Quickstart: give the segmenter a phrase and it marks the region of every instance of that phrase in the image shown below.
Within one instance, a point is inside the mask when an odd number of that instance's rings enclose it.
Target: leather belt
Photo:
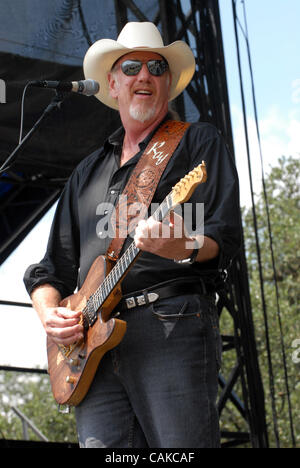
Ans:
[[[133,292],[124,296],[118,305],[116,310],[125,310],[140,306],[147,305],[161,299],[168,298],[174,296],[190,294],[196,294],[203,295],[212,294],[214,291],[211,286],[209,288],[200,277],[196,282],[187,280],[179,281],[170,281],[158,284],[143,290]]]

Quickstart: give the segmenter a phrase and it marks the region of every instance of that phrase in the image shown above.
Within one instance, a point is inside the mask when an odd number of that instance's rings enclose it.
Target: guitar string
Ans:
[[[87,306],[83,309],[83,314],[92,320],[93,318],[90,313],[91,311],[89,307],[92,303],[93,315],[94,315],[107,298],[117,283],[122,277],[132,262],[141,250],[136,247],[134,240],[133,241],[110,272],[105,278],[100,286],[90,297],[87,302]],[[170,210],[172,206],[171,191],[152,215],[155,220],[159,220],[161,215],[163,219]]]

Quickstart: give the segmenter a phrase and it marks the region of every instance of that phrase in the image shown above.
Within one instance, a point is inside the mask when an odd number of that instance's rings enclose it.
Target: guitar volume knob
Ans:
[[[74,366],[78,366],[79,364],[79,359],[77,358],[71,358],[69,361],[70,365]]]

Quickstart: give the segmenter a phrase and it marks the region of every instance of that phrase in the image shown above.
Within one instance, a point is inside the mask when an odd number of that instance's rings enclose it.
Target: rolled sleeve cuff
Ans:
[[[72,292],[69,287],[56,277],[50,274],[45,267],[41,266],[41,264],[34,264],[27,268],[23,280],[27,291],[30,296],[34,290],[39,286],[45,284],[49,284],[58,290],[62,298],[69,296]]]
[[[224,237],[217,231],[211,230],[207,230],[204,235],[214,240],[218,244],[219,248],[219,254],[217,258],[217,267],[218,271],[222,271],[227,269],[230,265],[232,260],[240,249],[240,242],[239,238],[235,239],[230,238],[231,242],[230,243],[224,242]]]

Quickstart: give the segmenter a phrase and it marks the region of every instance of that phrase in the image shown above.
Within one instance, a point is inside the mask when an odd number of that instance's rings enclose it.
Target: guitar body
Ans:
[[[48,368],[53,395],[59,405],[78,405],[86,394],[91,384],[100,362],[105,353],[119,344],[126,332],[126,322],[109,317],[111,313],[122,297],[120,285],[117,285],[103,304],[94,324],[87,329],[83,340],[67,347],[59,346],[48,337],[47,342]],[[103,257],[99,255],[94,262],[81,289],[76,293],[66,298],[60,303],[60,307],[66,307],[74,311],[83,310],[89,298],[98,288],[113,265]]]

